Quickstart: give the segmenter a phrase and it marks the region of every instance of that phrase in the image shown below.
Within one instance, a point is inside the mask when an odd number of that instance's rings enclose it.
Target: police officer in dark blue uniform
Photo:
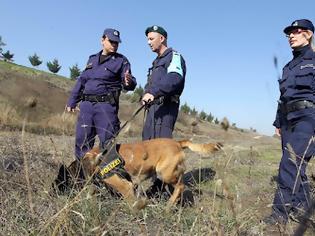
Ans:
[[[179,53],[167,46],[167,33],[163,27],[154,25],[146,29],[145,33],[147,37],[149,46],[153,52],[157,53],[157,57],[153,62],[151,67],[148,72],[148,79],[142,99],[143,103],[151,102],[147,115],[143,130],[142,138],[145,140],[164,137],[165,138],[172,138],[172,134],[177,117],[179,108],[179,98],[184,88],[186,69],[185,61]]]
[[[78,78],[67,104],[66,109],[69,112],[74,112],[77,105],[81,100],[79,114],[76,128],[75,151],[75,156],[79,159],[83,157],[87,151],[93,147],[96,134],[98,135],[102,149],[108,140],[112,138],[119,129],[120,123],[118,118],[119,100],[120,93],[122,89],[129,90],[133,90],[136,86],[136,80],[131,74],[130,64],[127,58],[121,54],[117,53],[118,46],[121,41],[119,31],[109,28],[104,30],[101,42],[103,49],[98,53],[90,56],[85,69]]]
[[[284,28],[284,32],[288,38],[289,44],[293,51],[293,58],[283,69],[283,73],[282,77],[279,81],[280,91],[280,96],[276,118],[274,125],[276,128],[276,134],[281,135],[282,145],[282,157],[279,168],[278,179],[278,187],[274,197],[272,214],[263,221],[268,224],[287,223],[288,219],[297,220],[309,206],[309,187],[306,173],[306,167],[315,150],[314,142],[315,118],[315,56],[313,40],[314,27],[311,21],[304,19],[294,21],[290,26]]]
[[[186,66],[183,57],[177,52],[167,46],[167,33],[163,27],[156,25],[146,28],[145,35],[147,36],[148,44],[153,52],[157,53],[157,58],[153,61],[152,66],[148,71],[148,80],[144,90],[144,94],[141,101],[148,104],[149,106],[143,130],[142,137],[143,140],[147,140],[157,138],[172,138],[172,134],[179,110],[179,98],[184,88],[186,71]],[[164,192],[164,186],[162,181],[156,178],[155,177],[154,183],[146,192],[147,196],[150,197],[159,196],[161,192]]]

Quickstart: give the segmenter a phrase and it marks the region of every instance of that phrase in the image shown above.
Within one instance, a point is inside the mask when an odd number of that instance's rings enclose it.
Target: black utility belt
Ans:
[[[288,104],[281,105],[282,111],[286,113],[288,113],[297,111],[308,108],[315,108],[315,104],[311,101],[303,100],[302,101],[298,101]]]
[[[116,102],[116,100],[114,96],[110,93],[109,94],[99,95],[91,95],[83,94],[82,97],[82,101],[97,102],[104,102],[112,104],[115,104]]]
[[[179,103],[180,99],[178,98],[181,96],[177,95],[173,95],[168,97],[164,96],[161,96],[155,99],[154,99],[153,103],[158,104],[174,103]]]

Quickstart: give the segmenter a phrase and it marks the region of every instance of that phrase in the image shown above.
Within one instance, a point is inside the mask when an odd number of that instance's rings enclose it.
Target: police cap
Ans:
[[[106,36],[109,40],[114,41],[119,43],[121,42],[120,37],[120,32],[117,30],[110,28],[108,28],[104,30],[103,37]]]
[[[286,27],[284,30],[283,30],[285,34],[289,34],[292,30],[299,28],[312,31],[314,34],[314,26],[312,22],[310,20],[306,19],[299,19],[301,20],[297,20],[293,21],[291,25]]]
[[[148,34],[148,33],[152,32],[156,32],[162,35],[166,38],[167,38],[167,34],[166,30],[162,27],[160,26],[155,25],[148,27],[145,32],[146,37]]]

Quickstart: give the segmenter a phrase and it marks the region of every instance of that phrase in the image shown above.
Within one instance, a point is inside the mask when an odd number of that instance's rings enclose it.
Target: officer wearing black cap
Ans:
[[[306,167],[308,162],[315,153],[314,137],[315,123],[315,69],[314,34],[314,26],[311,21],[305,19],[297,20],[283,30],[288,39],[289,44],[292,49],[293,59],[284,66],[282,78],[279,80],[280,94],[275,123],[273,124],[276,128],[276,134],[281,136],[282,146],[282,157],[279,168],[277,190],[274,197],[272,214],[264,219],[265,223],[270,224],[287,223],[288,219],[295,220],[299,220],[309,206],[309,187],[306,172]]]
[[[148,80],[145,86],[144,96],[142,98],[143,103],[150,103],[142,135],[143,140],[146,140],[156,138],[171,138],[175,123],[177,118],[179,107],[179,98],[184,88],[186,69],[185,62],[182,55],[167,46],[167,38],[168,36],[166,30],[160,26],[154,25],[146,29],[145,34],[147,36],[148,44],[153,52],[157,53],[157,58],[153,61],[152,66],[148,71]]]
[[[93,147],[96,133],[100,140],[101,149],[113,137],[119,129],[120,123],[118,118],[119,100],[120,93],[122,89],[129,90],[133,90],[136,86],[136,80],[131,74],[131,67],[127,58],[121,54],[117,53],[118,48],[120,41],[120,31],[110,28],[104,30],[101,40],[102,50],[96,54],[90,55],[85,69],[78,78],[69,99],[65,109],[69,112],[74,112],[77,105],[81,100],[79,114],[76,128],[75,151],[75,155],[77,159],[81,159],[85,154],[88,151]]]
[[[152,66],[148,71],[148,79],[142,99],[143,104],[148,102],[149,106],[144,126],[143,128],[142,139],[147,140],[157,138],[172,138],[172,134],[179,110],[179,98],[184,88],[186,69],[185,62],[182,55],[167,46],[167,39],[168,35],[165,29],[160,26],[155,25],[147,28],[144,34],[147,36],[148,44],[153,52],[157,53],[157,58],[153,61]],[[154,184],[146,191],[147,197],[153,197],[163,189],[163,183],[159,179],[155,179]]]

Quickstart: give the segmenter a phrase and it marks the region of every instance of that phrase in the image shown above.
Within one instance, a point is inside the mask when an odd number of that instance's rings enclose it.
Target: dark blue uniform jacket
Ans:
[[[284,107],[288,104],[291,104],[297,101],[301,101],[306,100],[315,103],[315,53],[308,44],[300,50],[293,52],[294,58],[283,68],[283,72],[282,79],[279,80],[280,94],[279,104],[277,112],[276,119],[273,125],[278,128],[282,126],[287,124],[287,122],[301,117],[308,116],[314,116],[314,108],[308,108],[295,111],[287,113],[281,111],[281,106]]]
[[[130,64],[127,58],[119,53],[115,53],[107,56],[105,60],[101,64],[100,61],[101,52],[94,54],[90,56],[85,69],[77,79],[77,81],[71,93],[71,95],[68,101],[68,106],[74,108],[81,99],[81,94],[94,95],[102,95],[107,94],[110,92],[119,91],[119,93],[122,89],[129,90],[133,90],[136,86],[136,82],[135,77],[129,86],[125,86],[123,82],[124,80],[124,74],[128,69],[131,74]]]
[[[150,93],[156,98],[162,96],[166,96],[166,97],[174,95],[181,95],[184,88],[185,79],[186,71],[186,66],[183,57],[171,48],[168,48],[162,55],[156,58],[153,62],[151,67],[148,72],[148,82],[145,87],[145,93]]]

